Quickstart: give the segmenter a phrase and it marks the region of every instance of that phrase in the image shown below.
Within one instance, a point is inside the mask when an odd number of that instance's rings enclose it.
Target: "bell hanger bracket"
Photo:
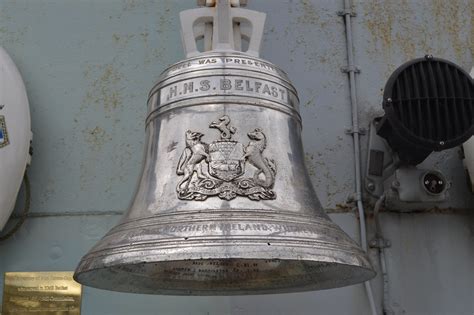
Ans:
[[[242,8],[248,2],[243,0],[198,0],[198,5],[202,6],[201,8],[186,10],[180,13],[182,39],[185,52],[187,58],[199,55],[205,52],[212,51],[231,52],[240,51],[255,57],[259,56],[266,14]],[[248,41],[248,49],[242,51],[242,40]],[[197,41],[202,39],[204,41],[202,50],[198,49]]]

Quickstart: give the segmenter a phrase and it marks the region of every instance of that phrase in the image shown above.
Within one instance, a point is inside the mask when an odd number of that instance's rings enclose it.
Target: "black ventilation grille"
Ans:
[[[397,145],[406,144],[420,147],[426,151],[438,151],[454,147],[463,143],[473,135],[474,127],[474,85],[471,76],[460,67],[446,60],[426,56],[425,58],[415,59],[403,65],[395,71],[389,79],[384,90],[384,107],[386,114],[383,121],[390,124],[390,132],[397,134],[391,135],[386,134],[387,130],[383,131],[381,135]],[[400,137],[404,139],[393,139],[394,136]]]

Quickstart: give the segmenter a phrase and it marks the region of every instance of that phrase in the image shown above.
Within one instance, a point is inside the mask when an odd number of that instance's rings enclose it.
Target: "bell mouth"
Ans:
[[[215,211],[162,215],[125,221],[115,227],[84,256],[78,266],[74,277],[78,282],[88,286],[115,291],[148,294],[181,295],[239,295],[284,293],[327,289],[350,285],[369,280],[375,276],[368,256],[356,243],[335,224],[323,215],[313,217],[274,211],[263,212],[227,210],[220,212]]]
[[[78,282],[97,288],[115,291],[145,294],[183,295],[237,295],[286,293],[335,288],[354,284],[368,280],[375,276],[375,272],[369,267],[344,264],[337,262],[277,259],[249,259],[233,258],[231,259],[195,259],[191,260],[133,263],[89,270],[84,272],[77,271],[75,278]]]

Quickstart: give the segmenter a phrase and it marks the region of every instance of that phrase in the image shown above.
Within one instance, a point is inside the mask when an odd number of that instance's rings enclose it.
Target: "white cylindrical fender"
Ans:
[[[19,71],[10,57],[3,48],[0,47],[0,159],[0,231],[3,229],[14,208],[16,200],[26,168],[30,161],[30,155],[29,150],[32,137],[30,116],[28,100],[25,87]]]

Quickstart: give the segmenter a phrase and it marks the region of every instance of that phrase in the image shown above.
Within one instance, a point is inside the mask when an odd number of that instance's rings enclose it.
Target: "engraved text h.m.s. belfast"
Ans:
[[[222,199],[231,200],[239,196],[247,197],[253,200],[270,200],[276,198],[276,194],[272,189],[275,181],[276,167],[274,160],[263,156],[267,140],[265,135],[259,127],[246,134],[250,140],[247,146],[231,139],[238,129],[230,125],[230,117],[225,115],[210,124],[208,128],[214,128],[220,130],[220,139],[216,140],[209,144],[202,141],[203,133],[187,130],[185,134],[185,142],[186,146],[179,160],[176,173],[181,177],[177,186],[177,194],[179,199],[186,200],[205,200],[211,196],[217,196]],[[251,165],[255,170],[252,177],[244,177],[246,164]]]

